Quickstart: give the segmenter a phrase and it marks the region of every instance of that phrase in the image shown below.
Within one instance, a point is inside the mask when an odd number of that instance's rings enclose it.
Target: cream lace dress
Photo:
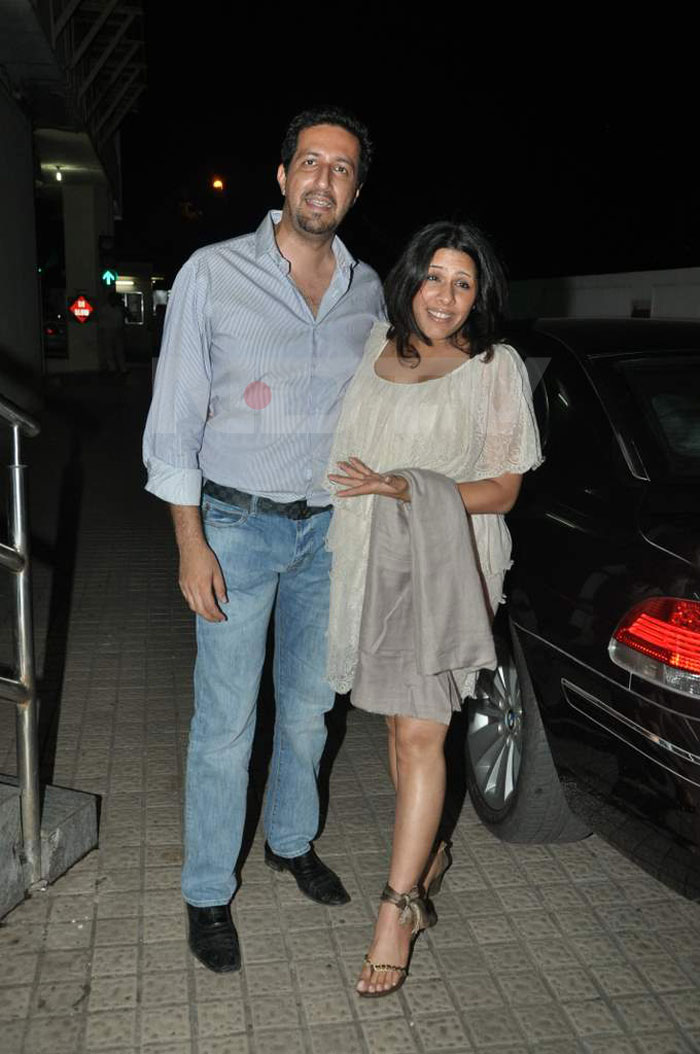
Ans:
[[[376,323],[368,338],[363,358],[346,394],[332,448],[329,471],[337,473],[337,462],[356,455],[378,473],[413,467],[432,469],[460,482],[491,478],[507,473],[522,473],[542,463],[538,430],[534,416],[528,377],[520,357],[509,345],[496,344],[491,362],[480,356],[466,361],[441,378],[415,383],[395,383],[375,374],[374,363],[386,344],[387,322]],[[336,691],[343,693],[351,690],[356,664],[365,583],[373,501],[389,500],[375,495],[344,499],[333,496],[334,512],[326,546],[333,552],[328,640],[327,678]],[[470,519],[483,578],[493,612],[501,600],[504,574],[511,564],[511,537],[501,514],[476,514]],[[473,672],[460,687],[462,698],[473,693],[476,676]]]

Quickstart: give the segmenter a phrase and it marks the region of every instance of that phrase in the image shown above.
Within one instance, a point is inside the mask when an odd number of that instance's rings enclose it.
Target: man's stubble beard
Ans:
[[[307,233],[317,235],[322,235],[335,232],[339,224],[335,215],[325,218],[321,216],[311,216],[305,215],[299,208],[294,215],[295,221],[297,228]]]

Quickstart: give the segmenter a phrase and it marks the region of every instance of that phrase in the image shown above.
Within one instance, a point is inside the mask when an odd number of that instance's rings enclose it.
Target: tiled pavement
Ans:
[[[163,1054],[388,1054],[454,1052],[565,1054],[671,1054],[700,1050],[700,909],[669,892],[596,838],[560,847],[515,847],[499,844],[464,805],[455,832],[455,859],[438,902],[440,924],[417,944],[410,977],[399,995],[371,1002],[354,997],[352,983],[368,943],[378,893],[384,883],[393,804],[383,753],[382,720],[351,712],[331,773],[329,817],[318,850],[342,875],[353,897],[350,906],[330,911],[304,899],[289,876],[276,876],[261,864],[262,837],[256,833],[234,908],[246,965],[239,975],[218,977],[195,964],[187,951],[179,881],[182,772],[190,702],[192,627],[175,586],[173,549],[163,509],[139,490],[138,431],[145,404],[145,385],[133,374],[126,389],[97,384],[68,388],[56,399],[34,459],[36,524],[45,526],[44,545],[37,548],[37,626],[47,711],[55,707],[54,737],[47,721],[46,750],[55,756],[53,782],[102,795],[100,846],[45,893],[35,895],[8,916],[0,928],[0,1051],[4,1054],[143,1052]],[[63,496],[63,512],[80,527],[74,568],[68,531],[60,529],[52,552],[51,501]],[[14,766],[10,709],[0,712],[0,770]],[[65,409],[77,402],[90,412],[90,428],[76,429]],[[347,716],[341,707],[334,722],[339,739]],[[55,680],[63,677],[59,708]]]

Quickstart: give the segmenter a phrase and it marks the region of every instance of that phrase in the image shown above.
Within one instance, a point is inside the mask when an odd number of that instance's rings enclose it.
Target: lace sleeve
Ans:
[[[481,408],[480,434],[477,446],[479,450],[474,469],[474,479],[492,478],[508,473],[522,474],[539,466],[542,462],[539,432],[534,413],[529,379],[524,365],[516,351],[507,345],[496,345],[492,361],[483,365],[484,377],[488,379],[485,388],[486,402]]]

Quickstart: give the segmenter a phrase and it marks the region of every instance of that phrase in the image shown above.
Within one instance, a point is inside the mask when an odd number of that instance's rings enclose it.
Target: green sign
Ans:
[[[118,276],[117,272],[111,269],[106,269],[101,276],[103,281],[105,285],[110,286],[117,283]]]

